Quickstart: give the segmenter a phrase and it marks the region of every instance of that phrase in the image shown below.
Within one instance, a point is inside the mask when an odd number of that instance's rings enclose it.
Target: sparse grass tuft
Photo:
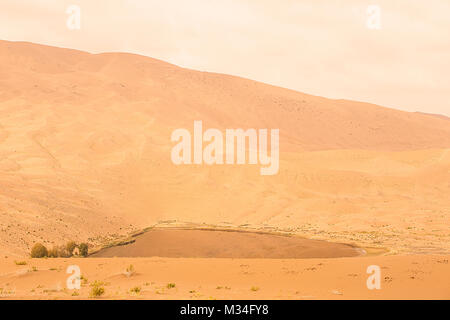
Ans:
[[[27,265],[27,262],[25,261],[14,261],[16,265]]]
[[[250,290],[255,292],[260,290],[260,288],[256,286],[252,286],[251,288],[252,289]]]
[[[108,286],[110,284],[108,283],[103,281],[95,280],[94,282],[89,285],[92,287]]]
[[[85,243],[81,243],[78,247],[80,256],[85,257],[89,256],[88,255],[88,245]]]
[[[167,285],[167,289],[171,289],[176,287],[176,284],[174,283],[168,283]]]
[[[140,294],[141,290],[141,287],[137,286],[135,287],[131,289],[130,288],[130,292],[136,294],[136,295]]]
[[[124,274],[128,277],[130,277],[135,274],[135,269],[133,265],[131,263],[126,269],[126,270]]]
[[[82,285],[87,285],[88,283],[88,279],[82,275],[80,277],[81,282],[82,280]]]
[[[105,289],[99,284],[102,282],[98,282],[96,280],[93,284],[91,291],[90,296],[96,298],[94,297],[99,297],[103,295],[105,293]]]

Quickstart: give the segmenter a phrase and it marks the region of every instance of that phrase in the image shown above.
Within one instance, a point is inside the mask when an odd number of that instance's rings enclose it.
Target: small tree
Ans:
[[[67,251],[66,246],[62,245],[58,247],[58,256],[62,258],[68,258],[72,256],[72,254]]]
[[[72,257],[74,249],[78,246],[77,245],[74,241],[69,241],[66,245],[66,250],[70,257],[71,255]]]
[[[34,258],[40,258],[47,257],[48,255],[48,251],[46,247],[40,243],[36,243],[33,247],[31,251],[31,257]]]
[[[88,254],[88,245],[86,243],[82,243],[78,246],[79,250],[81,256],[86,257]]]
[[[58,258],[59,254],[58,252],[58,248],[54,246],[52,249],[48,250],[48,257],[53,258]]]
[[[60,257],[63,258],[67,258],[71,257],[71,253],[70,255],[65,246],[53,246],[53,248],[49,250],[48,251],[48,257],[52,258],[56,258]]]

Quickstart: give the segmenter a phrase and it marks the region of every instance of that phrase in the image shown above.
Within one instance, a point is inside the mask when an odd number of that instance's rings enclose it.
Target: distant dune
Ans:
[[[427,115],[440,118],[440,119],[449,120],[450,120],[450,117],[444,115],[438,114],[429,113],[417,112],[418,113],[423,115]]]
[[[0,249],[7,254],[25,255],[34,242],[40,241],[49,246],[73,239],[98,245],[163,220],[173,220],[200,223],[240,225],[255,229],[284,230],[313,238],[348,242],[373,247],[386,247],[395,252],[450,253],[450,235],[448,223],[450,216],[450,127],[448,119],[417,113],[409,113],[360,102],[327,99],[232,76],[189,70],[147,57],[121,53],[94,54],[21,42],[0,41]],[[202,120],[205,127],[220,128],[280,128],[280,172],[275,177],[261,177],[256,166],[174,166],[170,159],[170,133],[177,128],[192,128],[193,120]]]

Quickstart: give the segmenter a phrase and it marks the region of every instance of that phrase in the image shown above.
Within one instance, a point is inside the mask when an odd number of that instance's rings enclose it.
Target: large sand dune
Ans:
[[[312,238],[346,242],[368,247],[384,247],[393,252],[424,253],[450,253],[450,247],[450,148],[450,122],[447,118],[399,111],[366,103],[321,98],[232,76],[187,70],[158,60],[136,55],[117,53],[94,54],[27,43],[0,41],[0,251],[8,255],[26,255],[33,243],[38,241],[50,246],[72,239],[98,245],[145,227],[167,220],[237,226],[255,229],[286,231]],[[193,120],[202,120],[205,127],[223,128],[280,128],[280,173],[275,176],[260,176],[257,166],[174,166],[170,159],[170,134],[176,127],[192,128]]]

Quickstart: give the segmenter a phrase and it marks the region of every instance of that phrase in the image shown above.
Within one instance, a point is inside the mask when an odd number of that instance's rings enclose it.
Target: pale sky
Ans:
[[[0,0],[0,40],[25,41],[77,49],[95,53],[115,51],[136,53],[156,58],[193,69],[236,75],[320,96],[370,102],[398,109],[450,115],[450,0],[204,0]],[[65,25],[69,16],[65,11],[73,3],[81,8],[81,30],[71,30]],[[367,28],[368,5],[378,5],[381,9],[381,29],[377,30]]]

